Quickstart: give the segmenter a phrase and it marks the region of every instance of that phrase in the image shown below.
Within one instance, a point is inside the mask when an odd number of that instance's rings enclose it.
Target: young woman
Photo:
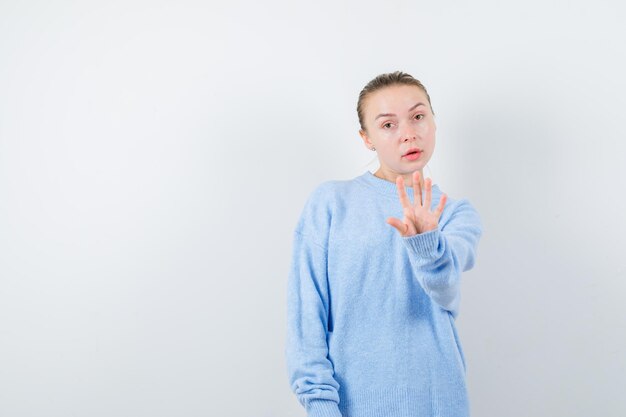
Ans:
[[[424,86],[409,74],[394,72],[376,77],[360,92],[357,108],[361,129],[359,133],[366,147],[377,153],[381,167],[373,174],[369,171],[351,180],[324,182],[315,189],[307,201],[294,232],[292,263],[288,282],[286,359],[291,388],[310,417],[457,417],[470,415],[465,379],[465,360],[455,325],[459,308],[461,273],[473,267],[482,228],[479,216],[468,200],[448,198],[429,178],[423,179],[423,169],[434,152],[436,127],[429,95]]]

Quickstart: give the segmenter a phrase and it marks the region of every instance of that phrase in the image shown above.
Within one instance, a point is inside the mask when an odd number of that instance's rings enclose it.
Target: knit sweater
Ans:
[[[467,199],[459,200],[448,198],[437,229],[405,238],[384,220],[391,216],[403,219],[402,210],[395,183],[379,178],[368,171],[352,180],[324,182],[313,191],[306,203],[294,232],[292,259],[287,288],[287,334],[285,351],[289,381],[293,392],[311,417],[461,417],[469,415],[469,404],[465,380],[466,363],[455,325],[459,309],[461,273],[473,267],[482,228],[479,216]],[[432,188],[431,209],[437,208],[442,192],[435,183]],[[413,188],[406,187],[409,200],[413,200]]]

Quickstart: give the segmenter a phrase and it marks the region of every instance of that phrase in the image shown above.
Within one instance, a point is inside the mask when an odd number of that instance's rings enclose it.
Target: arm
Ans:
[[[470,269],[475,265],[477,246],[482,233],[482,228],[479,215],[467,200],[460,200],[455,206],[449,220],[440,227],[433,230],[411,236],[403,237],[403,241],[408,251],[411,262],[415,269],[417,278],[425,292],[439,305],[452,313],[453,317],[457,318],[460,298],[460,283],[461,273]]]
[[[333,377],[334,369],[328,357],[327,337],[328,333],[329,295],[327,280],[327,264],[326,249],[298,231],[294,235],[292,260],[288,283],[286,359],[291,388],[307,411],[309,417],[342,417],[338,408],[339,398],[338,394],[339,384]]]

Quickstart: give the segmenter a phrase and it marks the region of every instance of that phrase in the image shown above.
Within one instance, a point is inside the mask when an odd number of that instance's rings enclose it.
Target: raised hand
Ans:
[[[430,231],[437,228],[439,219],[444,209],[447,198],[446,194],[442,194],[437,208],[433,211],[430,210],[432,194],[432,182],[430,178],[425,178],[425,198],[422,205],[422,191],[420,183],[420,175],[419,171],[414,171],[413,176],[414,204],[412,204],[407,195],[404,184],[404,180],[401,175],[397,177],[396,182],[404,216],[403,220],[393,217],[387,218],[387,223],[397,229],[401,236],[406,237]]]

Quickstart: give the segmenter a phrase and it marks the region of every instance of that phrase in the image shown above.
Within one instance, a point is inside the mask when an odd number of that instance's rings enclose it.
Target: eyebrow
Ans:
[[[392,113],[385,113],[381,114],[378,114],[380,115],[376,116],[375,120],[381,117],[388,117],[397,116],[396,114]],[[409,112],[415,109],[419,106],[425,106],[425,104],[421,102],[419,102],[410,108],[408,111]]]

